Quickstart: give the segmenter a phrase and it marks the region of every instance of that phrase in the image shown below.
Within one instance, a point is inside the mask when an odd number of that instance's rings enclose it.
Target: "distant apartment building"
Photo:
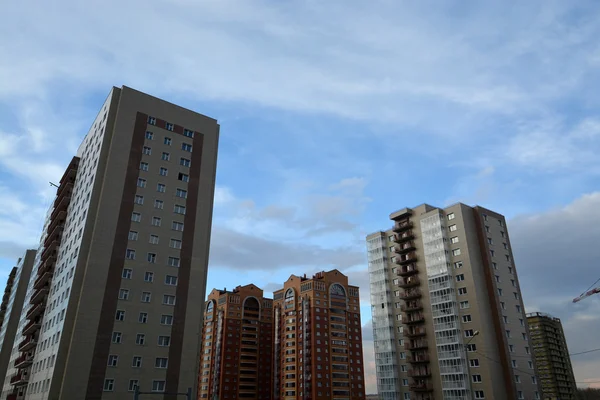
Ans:
[[[128,399],[137,386],[143,391],[164,392],[184,392],[190,387],[197,390],[198,358],[209,248],[219,127],[216,120],[126,87],[112,90],[59,182],[55,199],[47,214],[13,348],[19,361],[15,369],[7,372],[2,395],[12,399]]]
[[[560,319],[539,312],[527,314],[534,357],[537,365],[538,375],[544,400],[569,400],[577,398],[577,389],[565,336]]]
[[[471,207],[459,203],[443,209],[425,204],[412,209],[406,208],[390,214],[393,225],[390,229],[368,235],[367,242],[378,393],[382,400],[404,400],[540,399],[531,342],[505,218],[499,214],[481,207]]]
[[[4,294],[0,308],[0,376],[6,377],[8,370],[14,370],[14,365],[20,363],[17,359],[17,352],[13,352],[13,345],[18,329],[21,312],[26,297],[28,285],[36,253],[35,250],[27,250],[23,256],[18,259],[16,266],[12,268],[7,281]],[[10,377],[7,383],[5,378],[4,384],[10,384]],[[2,399],[7,398],[4,395]]]
[[[359,295],[359,287],[349,285],[347,276],[336,270],[317,273],[311,278],[292,275],[284,284],[283,288],[274,292],[274,365],[273,398],[277,400],[307,399],[316,400],[346,399],[356,400],[365,398],[364,374]]]
[[[273,349],[273,299],[263,298],[263,291],[254,284],[239,286],[231,291],[214,289],[209,294],[205,306],[202,350],[200,358],[199,391],[198,399],[272,399],[273,379],[272,365]]]

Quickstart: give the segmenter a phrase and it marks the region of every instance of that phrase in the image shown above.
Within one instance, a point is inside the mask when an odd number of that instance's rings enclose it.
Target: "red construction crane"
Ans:
[[[576,303],[592,295],[600,293],[600,286],[590,290],[590,288],[597,284],[600,280],[599,278],[598,280],[592,284],[588,290],[584,291],[581,295],[573,299],[573,303]]]

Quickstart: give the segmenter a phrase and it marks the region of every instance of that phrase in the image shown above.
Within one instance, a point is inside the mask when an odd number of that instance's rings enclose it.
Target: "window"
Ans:
[[[484,391],[480,390],[476,390],[475,392],[474,390],[475,398],[476,399],[485,399]]]
[[[461,295],[466,295],[467,293],[467,288],[465,287],[460,287],[462,288],[458,288],[458,294]]]
[[[145,343],[145,334],[137,334],[136,337],[136,344],[139,345],[144,345]]]
[[[520,375],[515,375],[515,382],[517,383],[521,383]]]
[[[467,351],[472,352],[473,352],[477,351],[476,344],[472,343],[471,343],[467,345]]]
[[[126,259],[133,260],[135,260],[136,252],[135,250],[131,249],[127,249],[126,252]]]
[[[509,273],[512,274],[513,274],[513,268],[509,266],[508,269]]]
[[[488,244],[492,245],[493,243],[492,238],[488,237],[487,238]]]
[[[143,148],[143,154],[146,155],[151,155],[151,147],[145,146]]]
[[[495,276],[495,280],[496,282],[500,282],[500,276],[496,275]]]
[[[130,269],[125,268],[122,272],[122,278],[125,279],[132,279],[132,269]]]
[[[177,249],[181,249],[182,243],[180,240],[175,239],[171,239],[170,242],[170,247],[173,248]]]
[[[159,174],[162,176],[167,176],[168,174],[168,170],[167,168],[161,167],[159,171]]]
[[[449,213],[447,216],[448,220],[451,220],[455,219],[455,214],[453,213]]]
[[[171,139],[170,137],[165,137],[164,140],[164,144],[167,145],[171,145],[172,140]]]
[[[506,309],[505,302],[500,302],[501,307],[504,311]]]
[[[506,330],[506,335],[509,339],[511,336],[511,331],[510,330]]]
[[[118,344],[121,343],[122,339],[122,333],[120,332],[113,332],[112,335],[112,343]]]
[[[116,355],[109,355],[108,360],[108,361],[107,365],[110,367],[116,367],[118,363],[118,356]]]
[[[157,124],[156,123],[156,119],[153,117],[149,116],[148,119],[148,124],[153,125]]]
[[[510,344],[509,347],[509,352],[512,352],[510,353],[514,352],[514,345]]]
[[[485,229],[488,234],[490,231],[489,225],[488,227],[486,224]]]
[[[186,167],[190,167],[191,163],[191,160],[184,158],[180,158],[180,165]]]
[[[535,376],[531,376],[531,380],[532,384],[537,384],[537,380]]]
[[[453,256],[457,256],[461,254],[461,251],[459,247],[458,249],[456,249],[452,250],[452,254]]]
[[[472,359],[468,360],[470,361],[470,366],[473,367],[479,367],[479,360],[475,358],[476,359]]]
[[[147,138],[145,139],[153,140],[153,132],[149,131],[146,131],[145,137]]]
[[[141,214],[133,211],[131,220],[134,222],[140,222],[141,220]]]
[[[459,239],[456,235],[454,238],[453,236],[450,240],[452,244],[453,243],[454,244],[459,242]]]
[[[492,262],[493,269],[496,270],[497,270],[497,263],[496,262]]]
[[[141,312],[139,313],[138,322],[141,323],[147,323],[148,318],[148,314],[145,312]]]
[[[466,309],[470,307],[469,302],[467,301],[461,301],[459,304],[461,309]]]
[[[454,264],[454,268],[457,269],[462,268],[463,266],[463,262],[461,261],[456,262]]]
[[[186,129],[184,129],[184,136],[191,138],[195,137],[194,136],[194,132],[190,130]]]
[[[474,330],[472,329],[468,329],[463,333],[465,333],[465,337],[473,337],[474,335]]]
[[[151,292],[142,292],[141,300],[143,303],[147,303],[151,302]]]
[[[150,263],[156,263],[156,254],[154,253],[147,253],[147,261]]]
[[[465,279],[464,274],[458,274],[460,275],[456,275],[456,280],[457,282],[464,281]]]
[[[525,347],[526,354],[530,354],[530,348],[529,347]]]
[[[495,256],[495,251],[494,250],[490,250],[490,254],[492,258],[493,257]]]
[[[519,319],[520,326],[524,327],[524,320],[523,319]]]
[[[168,358],[158,358],[158,356],[155,360],[155,368],[167,368]]]
[[[513,295],[515,299],[519,299],[519,296],[517,292],[513,292]]]
[[[528,365],[529,369],[533,369],[533,363],[532,361],[528,361]]]
[[[140,195],[135,195],[135,199],[134,200],[135,204],[142,205],[143,205],[144,201],[144,197]]]
[[[147,272],[149,271],[145,272],[144,281],[147,282],[153,282],[154,273],[152,272]]]
[[[148,163],[145,162],[141,162],[140,165],[140,170],[144,171],[148,171],[148,167],[149,167]]]
[[[163,295],[163,304],[168,305],[175,305],[175,296],[173,295]]]
[[[140,356],[133,356],[132,363],[132,367],[136,368],[140,368],[142,364],[142,357]]]
[[[185,182],[189,182],[189,175],[181,173],[179,173],[178,178],[181,181]]]
[[[192,151],[192,145],[187,143],[182,143],[182,150],[190,152]]]
[[[472,376],[472,381],[475,383],[481,383],[482,381],[482,376],[477,374]]]
[[[159,236],[155,235],[150,235],[149,243],[150,242],[152,244],[158,244],[159,242]]]
[[[153,217],[152,220],[152,225],[155,226],[161,226],[161,218],[159,217]]]
[[[449,227],[449,231],[452,232],[457,231],[457,227],[454,223],[454,225],[450,225]]]
[[[119,299],[124,300],[128,300],[129,294],[129,290],[127,289],[120,289],[119,294]]]
[[[471,315],[467,314],[465,315],[463,315],[462,318],[463,322],[468,323],[466,322],[471,322],[472,320]]]
[[[118,321],[123,321],[125,316],[125,311],[123,310],[117,310],[115,319]]]
[[[161,156],[161,159],[165,161],[169,161],[170,159],[170,153],[166,152],[163,152]]]
[[[173,131],[174,127],[175,126],[171,123],[166,122],[165,125],[166,123],[166,129],[170,131]]]
[[[114,389],[114,379],[105,379],[104,381],[104,385],[103,390],[107,392],[112,392]]]
[[[186,211],[186,207],[181,205],[176,204],[174,207],[174,213],[181,214],[185,214]]]
[[[520,305],[516,305],[515,307],[517,312],[521,313],[521,307]]]
[[[163,380],[154,380],[152,384],[152,391],[155,392],[164,392],[165,388],[165,381]]]
[[[523,340],[527,340],[527,334],[526,333],[522,333],[522,336]]]
[[[503,294],[503,290],[500,288],[498,288],[498,292],[499,296],[502,296]]]
[[[524,396],[522,391],[518,391],[518,398],[519,400],[524,399]]]
[[[164,346],[162,347],[170,346],[170,336],[158,336],[158,346]]]
[[[504,323],[508,323],[508,317],[507,316],[503,316],[503,319]]]
[[[504,249],[508,250],[508,246],[507,243],[503,243],[503,245]]]
[[[168,260],[168,264],[169,266],[178,267],[180,266],[180,259],[175,257],[169,257]]]
[[[155,200],[154,205],[155,208],[158,209],[163,209],[164,207],[164,202],[161,200]]]
[[[172,223],[172,229],[178,231],[183,231],[184,229],[184,224],[180,222],[174,221]]]
[[[510,256],[509,255],[505,255],[506,261],[510,261]]]
[[[129,382],[128,391],[132,392],[136,390],[136,389],[139,385],[139,381],[137,380],[130,380]]]
[[[171,315],[161,315],[161,322],[159,322],[163,325],[172,325],[173,321],[173,316]]]
[[[177,277],[175,276],[170,275],[166,275],[165,280],[165,284],[168,285],[177,285]]]
[[[187,198],[187,191],[182,189],[177,189],[176,192],[176,196],[182,198]]]
[[[157,191],[161,193],[164,193],[166,190],[166,185],[159,183],[157,185]]]

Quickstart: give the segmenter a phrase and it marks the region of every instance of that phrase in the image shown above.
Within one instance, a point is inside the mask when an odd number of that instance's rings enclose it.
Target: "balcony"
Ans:
[[[56,224],[47,236],[44,242],[44,246],[48,246],[53,240],[58,240],[56,241],[60,242],[64,228],[64,224]]]
[[[13,385],[17,386],[24,385],[28,383],[28,376],[23,373],[24,372],[19,372],[17,375],[13,376],[10,380],[10,384]]]
[[[34,284],[34,289],[39,289],[41,288],[49,281],[52,274],[51,272],[44,272],[43,274],[39,275]]]
[[[408,241],[408,242],[394,246],[394,249],[395,253],[400,254],[404,254],[416,249],[414,242],[410,241]]]
[[[24,352],[36,346],[37,345],[37,341],[31,336],[29,336],[20,343],[18,349],[20,352]]]
[[[409,386],[410,390],[416,392],[424,392],[431,391],[433,390],[433,386],[429,383],[421,382],[411,382]]]
[[[414,235],[412,231],[406,231],[400,234],[395,234],[394,241],[397,243],[403,243],[410,240],[414,239],[415,236]]]
[[[36,290],[33,294],[30,301],[30,304],[34,305],[44,301],[45,297],[48,294],[49,290],[49,286],[45,286],[41,288]]]
[[[428,348],[428,344],[426,340],[422,339],[420,340],[412,340],[408,342],[405,343],[405,349],[411,351],[413,350],[424,349]]]
[[[42,313],[46,305],[42,303],[38,303],[38,304],[31,307],[26,316],[27,319],[31,320]]]
[[[411,264],[409,265],[405,265],[397,269],[397,275],[402,276],[407,276],[412,275],[418,273],[418,269],[416,265],[417,264]]]
[[[413,338],[414,337],[418,337],[427,335],[426,334],[426,329],[423,327],[413,327],[412,329],[408,329],[404,331],[404,336]]]
[[[35,332],[37,330],[41,327],[41,322],[37,319],[30,321],[23,329],[22,334],[24,335],[28,335]]]
[[[14,363],[15,368],[22,368],[32,364],[33,360],[33,356],[25,353],[16,359]]]
[[[54,267],[54,264],[56,260],[56,256],[51,254],[39,268],[38,271],[38,276],[42,275],[47,272],[52,272]]]
[[[414,364],[425,363],[429,363],[430,359],[428,354],[424,353],[425,354],[408,355],[406,359],[408,363]]]
[[[412,222],[408,221],[409,220],[405,220],[395,224],[393,228],[393,231],[398,233],[411,229],[413,226]]]
[[[47,232],[52,232],[55,227],[59,225],[64,225],[65,220],[66,216],[66,210],[61,210],[63,211],[59,211],[51,221],[50,224],[47,229]]]
[[[408,375],[409,377],[420,378],[425,378],[431,376],[431,371],[427,368],[420,368],[416,369],[412,369],[408,371]]]
[[[47,246],[45,246],[44,250],[41,256],[42,261],[43,260],[47,259],[47,257],[53,255],[58,245],[59,245],[59,241],[55,239],[50,242]]]
[[[406,265],[417,261],[417,258],[416,253],[412,252],[406,254],[396,258],[396,264],[402,265]]]
[[[418,286],[420,285],[420,281],[417,275],[404,278],[400,279],[398,286],[402,288],[408,288]]]
[[[404,316],[403,320],[404,324],[414,324],[421,323],[425,321],[424,315],[420,313],[409,313]]]
[[[420,298],[422,294],[421,293],[420,289],[409,289],[411,290],[406,290],[400,294],[400,298],[404,300],[408,300]]]
[[[53,219],[62,211],[67,211],[67,209],[71,199],[71,192],[69,191],[65,191],[64,195],[60,196],[62,197],[57,197],[57,198],[54,204],[54,209],[52,213],[50,218]]]
[[[408,312],[421,310],[424,308],[423,307],[422,303],[418,300],[413,300],[415,301],[411,301],[404,303],[406,304],[401,305],[401,311],[404,312]]]

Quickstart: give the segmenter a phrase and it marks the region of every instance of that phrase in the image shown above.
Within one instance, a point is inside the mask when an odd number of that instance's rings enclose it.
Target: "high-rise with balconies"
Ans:
[[[272,359],[273,355],[273,300],[263,297],[263,290],[252,284],[237,287],[231,291],[214,289],[209,294],[205,306],[202,351],[200,356],[199,399],[256,399],[271,400],[273,385]]]
[[[316,273],[312,278],[292,275],[284,284],[283,288],[274,292],[274,363],[273,400],[295,400],[300,399],[323,400],[341,399],[361,400],[365,398],[364,374],[359,296],[359,288],[348,284],[348,278],[338,270]]]
[[[533,352],[538,371],[538,375],[544,400],[572,400],[578,398],[577,389],[565,336],[560,319],[544,313],[535,312],[527,314],[527,318],[529,325]]]
[[[367,236],[376,369],[378,391],[381,400],[460,400],[481,399],[508,400],[540,398],[529,332],[505,218],[499,214],[481,207],[471,207],[459,203],[443,209],[424,204],[412,209],[406,208],[390,214],[393,225],[389,230],[377,232]]]
[[[216,120],[126,87],[115,88],[110,93],[57,186],[56,197],[48,212],[28,287],[27,295],[13,349],[21,360],[9,376],[3,392],[10,399],[120,399],[132,397],[135,389],[160,393],[186,392],[189,388],[196,389],[204,297],[208,262],[219,126]],[[164,394],[167,400],[176,396]]]

